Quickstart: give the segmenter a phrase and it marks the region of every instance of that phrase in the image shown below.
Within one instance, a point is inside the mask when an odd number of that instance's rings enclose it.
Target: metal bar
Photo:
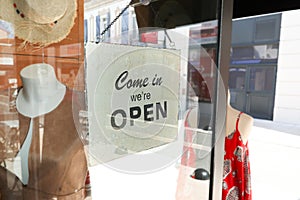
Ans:
[[[214,99],[213,130],[212,144],[216,144],[215,145],[212,150],[211,161],[211,169],[209,199],[212,200],[218,200],[222,199],[222,189],[223,171],[224,147],[226,124],[225,120],[225,124],[219,123],[223,120],[220,118],[226,118],[226,110],[227,104],[221,105],[225,97],[225,102],[227,102],[228,79],[229,73],[230,56],[231,38],[232,25],[233,5],[233,0],[219,0],[218,5],[218,29],[217,58],[217,66],[219,73],[217,73]],[[220,87],[223,83],[225,88]]]

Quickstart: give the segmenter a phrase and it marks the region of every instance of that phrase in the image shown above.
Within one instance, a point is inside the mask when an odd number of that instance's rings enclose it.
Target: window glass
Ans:
[[[220,132],[215,130],[215,108],[216,100],[220,101],[224,98],[216,98],[216,95],[225,96],[226,92],[222,82],[215,88],[216,79],[219,75],[217,69],[216,63],[218,52],[218,19],[206,22],[164,30],[149,28],[154,26],[142,26],[154,19],[156,24],[167,24],[172,27],[178,23],[182,22],[189,13],[181,13],[183,7],[171,1],[155,2],[163,5],[159,12],[155,12],[155,3],[144,6],[141,0],[136,7],[130,6],[125,10],[127,3],[114,2],[104,3],[96,7],[86,3],[84,15],[88,18],[96,13],[108,10],[112,13],[111,19],[107,21],[111,35],[108,42],[98,43],[88,42],[86,46],[86,52],[90,52],[92,46],[98,47],[102,45],[109,47],[116,45],[115,48],[109,49],[93,54],[94,59],[87,54],[87,95],[101,94],[92,90],[93,84],[91,77],[99,78],[97,73],[102,72],[108,73],[112,70],[118,70],[123,67],[129,70],[127,80],[146,80],[161,75],[164,71],[164,65],[178,67],[177,75],[166,74],[161,87],[151,87],[151,90],[162,88],[157,94],[163,94],[163,88],[171,91],[166,85],[169,79],[172,87],[178,87],[172,95],[179,95],[175,101],[168,100],[168,102],[181,103],[175,106],[178,112],[168,104],[168,112],[173,112],[171,116],[176,117],[174,126],[166,122],[158,124],[155,119],[150,123],[156,126],[175,127],[179,124],[181,129],[176,130],[177,136],[182,136],[183,144],[179,146],[179,153],[180,157],[176,155],[176,172],[173,165],[166,167],[166,171],[170,172],[170,178],[166,177],[152,189],[154,193],[148,194],[148,199],[174,199],[175,195],[177,199],[186,198],[186,199],[199,198],[204,192],[207,196],[201,198],[207,200],[210,186],[208,179],[201,192],[186,192],[185,187],[188,181],[196,182],[191,176],[196,169],[202,169],[210,173],[215,169],[210,165],[213,158],[211,153]],[[87,150],[88,148],[91,160],[98,164],[97,156],[110,159],[110,153],[118,159],[113,159],[109,166],[118,162],[123,162],[132,155],[137,156],[155,151],[155,155],[159,155],[159,151],[167,146],[175,145],[172,140],[169,145],[156,145],[161,137],[151,142],[151,146],[146,148],[146,139],[140,142],[146,152],[133,151],[125,145],[133,144],[128,142],[128,132],[122,131],[108,136],[113,139],[103,145],[105,139],[101,138],[101,132],[107,133],[104,129],[109,127],[113,120],[120,127],[127,118],[120,114],[116,117],[108,111],[106,117],[110,117],[109,121],[101,120],[101,125],[97,127],[97,122],[89,119],[88,128],[89,132]],[[141,111],[125,109],[127,116],[140,114],[144,116],[148,114],[142,110],[149,100],[156,103],[152,105],[158,105],[158,95],[152,91],[148,100],[143,94],[148,92],[148,87],[135,89],[136,94],[142,94],[140,101],[127,89],[113,95],[113,104],[109,100],[107,106],[100,103],[96,108],[106,112],[113,105],[123,109],[125,104],[134,104],[134,108],[141,107]],[[113,199],[126,198],[126,196],[116,197],[119,193],[111,192],[117,186],[111,186],[107,180],[115,180],[113,173],[109,174],[102,171],[101,166],[91,166],[92,188],[100,184],[105,183],[105,191],[92,190],[93,199]],[[143,187],[147,190],[149,181],[143,178],[144,182],[134,181],[137,185],[128,184],[128,178],[120,173],[116,174],[119,183],[126,182],[122,186],[128,193],[128,199],[141,198],[131,188],[143,194]],[[172,64],[174,60],[164,56],[164,54],[141,54],[148,49],[153,49],[157,51],[164,49],[172,50],[180,55],[180,64]],[[132,122],[128,120],[126,125],[130,126],[130,131],[136,133],[134,140],[148,132],[155,132],[148,127],[140,131],[136,124],[144,122],[142,128],[149,123],[136,118]],[[116,85],[109,84],[105,90],[99,90],[103,93],[101,100],[108,100],[108,87]],[[224,115],[226,106],[221,106],[221,111],[219,124],[223,124],[225,120]],[[144,162],[137,165],[140,169],[142,163],[151,167],[156,164],[156,160],[152,158],[151,162]],[[114,77],[121,73],[111,73],[112,76],[103,76],[105,80],[114,82]],[[154,64],[160,60],[164,62],[156,69]],[[97,64],[98,68],[94,71],[95,64],[89,64],[91,60]],[[103,16],[101,14],[101,30],[104,25]],[[92,111],[94,103],[90,102],[88,108]],[[150,12],[136,12],[139,8]],[[123,101],[116,95],[124,95]],[[88,96],[88,101],[95,98],[92,96]],[[146,63],[152,68],[149,72]],[[217,173],[221,174],[223,170],[219,169]],[[225,101],[219,104],[227,105]],[[168,159],[172,158],[168,152]],[[116,63],[115,67],[109,67]],[[130,94],[130,98],[124,98]],[[154,110],[152,116],[156,116]],[[170,136],[171,131],[167,130]],[[94,146],[99,145],[99,149]],[[163,193],[159,192],[162,188]],[[102,177],[98,178],[96,174]]]

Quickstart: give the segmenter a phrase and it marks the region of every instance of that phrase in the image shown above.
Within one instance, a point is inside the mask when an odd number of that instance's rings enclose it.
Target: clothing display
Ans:
[[[85,182],[87,171],[87,163],[83,145],[79,137],[75,126],[72,109],[72,92],[68,89],[63,100],[54,110],[44,115],[39,116],[32,119],[19,113],[19,127],[21,144],[23,144],[29,129],[30,121],[32,121],[32,139],[29,152],[28,165],[29,170],[28,183],[25,187],[14,173],[3,166],[0,169],[0,192],[2,199],[61,199],[65,200],[70,199],[84,199]]]
[[[243,113],[241,111],[236,120],[235,130],[225,138],[224,166],[223,167],[223,181],[222,196],[222,200],[251,200],[252,198],[251,186],[250,169],[248,142],[244,144],[242,140],[241,134],[239,130],[239,123],[240,117]]]

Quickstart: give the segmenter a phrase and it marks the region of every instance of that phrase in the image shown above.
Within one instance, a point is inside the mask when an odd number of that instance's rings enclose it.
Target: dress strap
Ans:
[[[240,112],[238,116],[237,115],[236,126],[236,131],[238,131],[238,128],[240,117],[243,113],[244,112]]]

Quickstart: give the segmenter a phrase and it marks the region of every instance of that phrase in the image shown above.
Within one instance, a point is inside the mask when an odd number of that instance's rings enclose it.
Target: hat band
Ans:
[[[18,9],[17,4],[15,3],[13,3],[13,6],[16,12],[21,18],[25,18],[26,15]],[[56,24],[57,24],[58,21],[57,20],[48,24],[51,28],[52,27]],[[31,21],[35,22],[33,23],[37,23],[32,20],[29,19],[29,18],[27,18]]]

